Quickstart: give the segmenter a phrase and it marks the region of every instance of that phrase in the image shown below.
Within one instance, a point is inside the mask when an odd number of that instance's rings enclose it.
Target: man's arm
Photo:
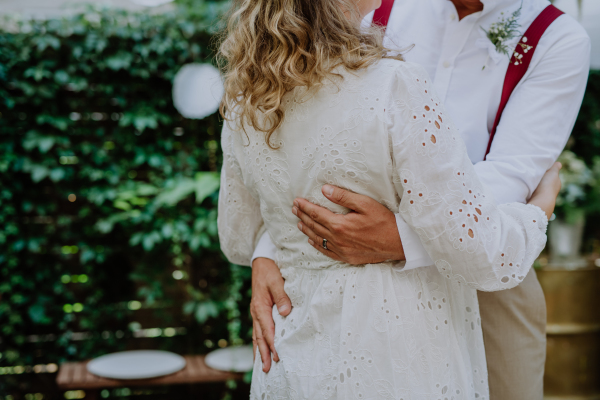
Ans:
[[[546,170],[550,168],[562,151],[571,133],[581,105],[589,73],[590,49],[590,39],[582,28],[575,33],[571,32],[553,44],[517,87],[511,96],[504,111],[486,161],[479,162],[475,166],[478,176],[491,190],[498,204],[513,202],[524,202],[531,197]],[[566,15],[563,24],[573,23]],[[557,29],[566,25],[557,25]]]
[[[275,260],[276,250],[276,246],[272,241],[267,231],[265,231],[262,236],[259,240],[252,256],[252,262],[258,258],[266,258],[271,260]]]
[[[498,205],[513,202],[526,202],[538,185],[543,175],[551,166],[563,149],[569,137],[580,107],[589,73],[590,41],[584,30],[573,22],[566,20],[563,24],[571,23],[566,34],[553,44],[532,68],[532,72],[518,85],[508,102],[497,130],[488,160],[476,163],[475,169],[481,181],[490,189]],[[371,213],[380,213],[382,205],[374,205],[375,201],[365,196],[353,194],[355,202],[369,203],[358,219],[354,213],[348,214],[348,218],[353,218],[352,224],[336,215],[338,230],[334,233],[337,241],[349,244],[358,237],[362,237],[362,258],[385,261],[385,255],[395,252],[387,241],[378,243],[366,235],[361,234],[372,218]],[[403,253],[406,260],[404,270],[432,265],[432,261],[422,245],[417,234],[411,230],[400,216],[389,215],[386,220],[378,221],[388,232],[391,225],[396,224],[402,241]],[[309,237],[319,236],[318,231],[326,234],[331,231],[334,219],[321,208],[298,198],[303,232]],[[333,196],[324,195],[337,205],[351,193],[336,187]],[[319,243],[315,243],[315,248],[332,257],[350,263],[355,260],[343,254],[337,254],[335,250],[325,253]],[[566,25],[558,25],[555,29],[560,29]],[[352,209],[349,205],[341,204]]]

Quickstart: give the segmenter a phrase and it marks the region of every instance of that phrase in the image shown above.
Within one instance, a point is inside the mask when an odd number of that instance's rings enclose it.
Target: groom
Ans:
[[[487,158],[486,153],[491,128],[495,120],[512,51],[525,31],[550,3],[545,0],[477,0],[396,0],[390,14],[386,32],[386,46],[392,48],[415,47],[405,53],[405,60],[424,65],[432,79],[438,93],[461,133],[480,179],[489,186],[498,203],[525,202],[532,194],[544,173],[555,161],[569,137],[582,100],[589,70],[590,41],[584,30],[569,16],[560,16],[549,26],[538,43],[527,71],[508,100]],[[544,297],[533,269],[518,287],[503,292],[478,293],[488,367],[491,400],[542,400],[543,394],[546,313]],[[353,264],[377,263],[389,260],[405,260],[404,271],[433,264],[416,235],[400,217],[370,198],[325,185],[322,192],[328,199],[354,211],[346,215],[336,215],[303,199],[295,199],[293,211],[300,219],[299,228],[315,248],[331,258]],[[260,240],[254,255],[253,265],[251,310],[254,321],[253,339],[261,354],[265,370],[270,369],[271,359],[279,361],[273,342],[274,329],[272,307],[275,303],[280,314],[286,316],[291,312],[291,303],[283,289],[284,282],[274,261],[276,249],[266,233]],[[514,40],[506,42],[507,50],[486,36],[490,28],[509,29],[500,19],[516,18],[517,30]],[[327,248],[322,247],[323,239],[327,239]]]

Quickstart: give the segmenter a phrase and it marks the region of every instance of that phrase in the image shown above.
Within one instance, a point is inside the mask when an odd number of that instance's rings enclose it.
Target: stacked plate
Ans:
[[[249,371],[253,369],[253,354],[252,345],[246,345],[248,346],[243,346],[227,348],[216,350],[208,354],[205,359],[206,365],[214,369],[233,372],[239,372],[241,373]]]
[[[116,379],[147,379],[172,374],[184,368],[186,363],[184,358],[174,353],[164,351],[152,350],[140,350],[136,351],[128,351],[115,353],[102,356],[91,361],[86,365],[89,372],[95,375],[107,378]]]

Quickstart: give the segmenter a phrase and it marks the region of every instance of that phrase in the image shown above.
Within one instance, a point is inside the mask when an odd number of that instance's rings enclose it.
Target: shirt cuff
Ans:
[[[395,214],[398,229],[404,251],[406,263],[400,270],[405,271],[422,267],[434,265],[433,262],[423,246],[418,235],[415,233],[399,214]]]
[[[252,262],[257,258],[267,258],[275,261],[275,259],[277,248],[273,243],[267,231],[265,231],[258,242],[253,254],[251,262]]]

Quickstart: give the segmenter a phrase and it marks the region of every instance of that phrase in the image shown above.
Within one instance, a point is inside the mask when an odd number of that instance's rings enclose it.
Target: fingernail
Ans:
[[[278,312],[281,314],[288,311],[289,310],[289,306],[286,304],[284,305],[282,305],[278,307]]]
[[[297,208],[295,207],[292,208],[292,213],[297,216]]]
[[[308,239],[309,244],[314,246],[314,241],[312,239]]]
[[[302,230],[302,223],[300,222],[299,221],[298,225],[297,225],[299,230]]]
[[[299,204],[297,200],[294,200],[293,205],[297,207],[299,207]]]
[[[334,190],[333,186],[328,185],[324,185],[322,189],[324,194],[328,196],[330,196],[332,195]]]

